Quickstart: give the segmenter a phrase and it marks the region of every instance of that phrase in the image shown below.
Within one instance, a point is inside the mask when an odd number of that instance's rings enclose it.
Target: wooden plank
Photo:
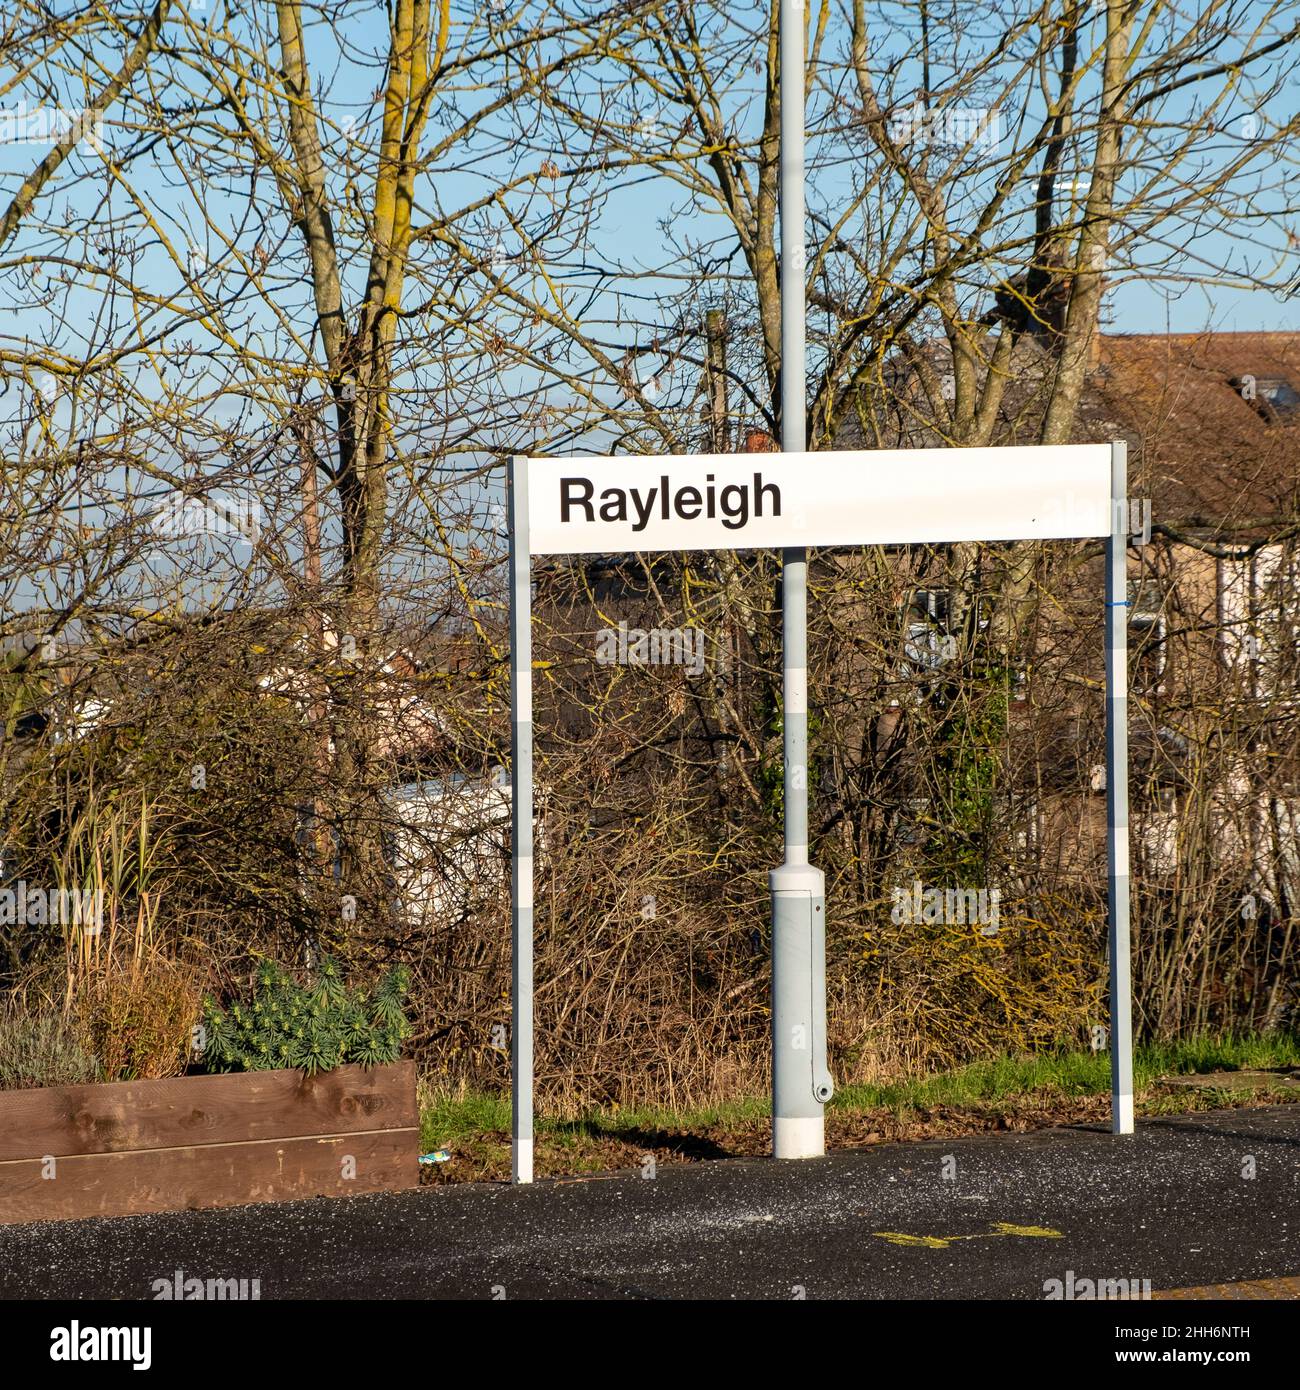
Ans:
[[[352,1064],[309,1079],[296,1070],[204,1075],[118,1083],[0,1092],[0,1163],[52,1155],[56,1157],[263,1140],[285,1136],[330,1135],[372,1130],[418,1128],[413,1060],[369,1069]]]
[[[174,1150],[155,1149],[57,1158],[53,1178],[42,1176],[43,1163],[35,1159],[0,1164],[0,1224],[185,1210],[404,1189],[418,1186],[418,1128],[204,1146]],[[346,1177],[345,1158],[353,1159],[354,1176]]]

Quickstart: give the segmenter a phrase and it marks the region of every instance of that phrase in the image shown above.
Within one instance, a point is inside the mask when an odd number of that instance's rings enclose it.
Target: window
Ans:
[[[909,607],[905,648],[906,668],[909,674],[935,670],[956,657],[956,640],[949,630],[949,616],[950,596],[948,590],[931,590],[917,589],[914,593]]]
[[[1248,373],[1231,379],[1231,386],[1269,423],[1300,417],[1300,393],[1287,379],[1259,377]]]
[[[907,799],[897,813],[896,832],[899,844],[903,846],[919,846],[925,842],[930,829],[925,823],[925,819],[930,813],[930,804],[928,798],[923,797]]]
[[[1300,643],[1300,555],[1293,546],[1271,545],[1246,558],[1219,561],[1219,618],[1221,649],[1226,667],[1240,675],[1254,698],[1295,697],[1297,689],[1297,648]]]
[[[1178,866],[1178,813],[1173,794],[1165,792],[1153,804],[1139,808],[1135,817],[1138,836],[1140,861],[1143,873],[1152,876],[1167,876],[1176,873]]]

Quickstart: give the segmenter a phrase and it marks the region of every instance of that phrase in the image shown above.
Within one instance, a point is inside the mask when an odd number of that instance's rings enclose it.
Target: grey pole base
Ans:
[[[773,1155],[777,1159],[817,1158],[824,1154],[824,1106],[834,1092],[826,1058],[825,917],[824,874],[808,863],[786,863],[769,873],[773,920],[772,967]]]

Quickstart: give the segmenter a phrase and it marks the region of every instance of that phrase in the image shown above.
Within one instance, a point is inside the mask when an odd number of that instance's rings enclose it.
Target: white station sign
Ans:
[[[911,544],[1087,538],[1111,535],[1111,445],[1090,445],[750,454],[535,458],[528,460],[529,551],[536,555]]]

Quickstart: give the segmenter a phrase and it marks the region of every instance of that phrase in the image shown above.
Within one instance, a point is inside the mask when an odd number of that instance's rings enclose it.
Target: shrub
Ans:
[[[124,965],[111,958],[83,978],[78,989],[78,1011],[84,1030],[101,1062],[104,1081],[164,1078],[181,1074],[187,1065],[194,1019],[200,1001],[192,969],[158,954]]]
[[[31,1012],[10,1006],[0,1017],[0,1090],[8,1090],[83,1084],[99,1081],[101,1069],[97,1060],[86,1047],[84,1037],[76,1022],[50,1007]]]
[[[199,1069],[217,1072],[297,1067],[309,1076],[350,1062],[372,1067],[395,1061],[410,1030],[403,1007],[409,988],[409,971],[399,965],[388,972],[370,993],[347,985],[338,963],[329,957],[321,957],[315,982],[309,987],[300,985],[286,972],[270,962],[259,967],[251,993],[221,1009],[211,998],[204,1000],[203,1021],[205,1033]]]

